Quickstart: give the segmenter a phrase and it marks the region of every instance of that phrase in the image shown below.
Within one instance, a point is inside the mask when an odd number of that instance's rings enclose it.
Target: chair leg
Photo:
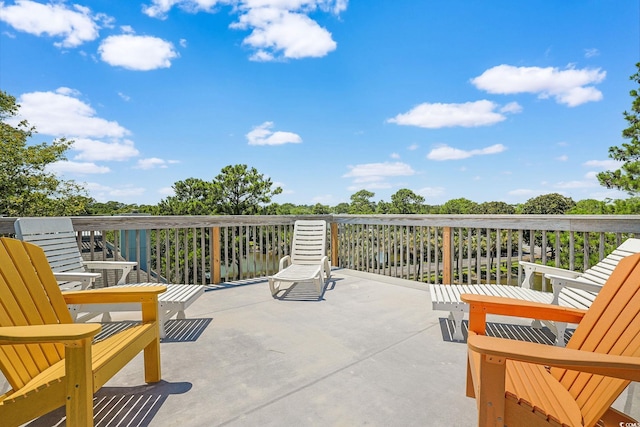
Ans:
[[[67,425],[72,426],[93,426],[93,377],[91,363],[91,337],[80,341],[80,345],[76,346],[67,346],[65,350],[66,394],[66,409]]]
[[[275,280],[271,279],[268,280],[271,293],[274,298],[279,290],[279,281],[277,285],[276,286]]]
[[[452,339],[458,341],[464,341],[464,336],[462,330],[462,323],[464,316],[464,311],[455,310],[450,312],[450,316],[454,322],[455,329],[453,333]]]

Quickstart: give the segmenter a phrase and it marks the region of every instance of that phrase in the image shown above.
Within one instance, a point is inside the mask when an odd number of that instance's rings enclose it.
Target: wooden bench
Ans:
[[[146,382],[158,382],[161,378],[158,309],[157,295],[165,291],[164,286],[106,288],[62,293],[41,248],[15,239],[0,238],[0,351],[0,369],[12,389],[0,396],[0,423],[4,426],[18,426],[59,407],[66,406],[67,426],[93,426],[93,394],[140,352],[144,350],[144,374]],[[101,328],[99,324],[74,324],[66,304],[88,304],[96,301],[119,303],[137,301],[143,311],[141,323],[93,344],[92,340]]]
[[[498,296],[543,303],[549,303],[572,308],[587,309],[595,298],[599,290],[622,258],[640,252],[640,239],[629,238],[610,254],[595,265],[583,273],[566,270],[528,262],[521,262],[525,272],[525,277],[522,286],[496,285],[492,284],[466,285],[430,284],[429,288],[433,310],[449,311],[449,317],[454,323],[453,339],[463,341],[462,324],[463,319],[469,309],[468,305],[460,299],[460,295],[465,293],[481,295]],[[542,323],[548,326],[556,336],[556,345],[564,346],[564,336],[567,326],[567,322],[552,322],[542,319],[533,323],[538,327]],[[543,274],[544,278],[551,281],[553,292],[538,291],[531,289],[534,274]]]
[[[161,338],[165,338],[166,334],[165,322],[175,315],[177,319],[186,319],[185,310],[204,293],[205,287],[201,285],[177,285],[167,284],[166,291],[158,296],[160,334]],[[69,306],[70,311],[79,313],[90,311],[99,313],[109,311],[114,311],[114,304],[92,304],[91,306],[85,305],[73,305]],[[115,308],[119,311],[138,311],[140,304],[132,303],[119,303]],[[155,283],[137,283],[114,286],[108,289],[115,289],[125,287],[152,287],[158,285]]]
[[[61,218],[48,218],[20,218],[15,221],[14,228],[19,239],[36,244],[42,248],[62,289],[67,290],[87,289],[93,287],[96,279],[100,277],[100,273],[90,272],[89,269],[118,269],[120,276],[116,286],[151,286],[155,283],[125,283],[128,274],[138,263],[130,261],[89,261],[83,260],[71,219],[67,217]],[[166,284],[167,291],[159,297],[160,321],[160,338],[166,337],[165,324],[174,314],[179,319],[185,319],[185,310],[198,298],[204,293],[205,289],[204,285]],[[111,320],[110,312],[117,311],[134,311],[140,308],[134,304],[93,304],[69,306],[74,320],[85,321],[102,314],[104,322]]]

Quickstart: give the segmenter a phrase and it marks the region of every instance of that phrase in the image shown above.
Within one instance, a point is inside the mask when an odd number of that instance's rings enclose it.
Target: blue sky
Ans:
[[[619,167],[608,158],[608,147],[622,144],[621,132],[627,125],[621,113],[631,107],[630,78],[640,57],[639,1],[635,0],[464,1],[460,0],[263,0],[25,1],[0,1],[0,88],[18,98],[23,116],[40,131],[32,142],[50,141],[63,136],[76,141],[66,161],[51,166],[56,172],[82,183],[96,200],[153,205],[170,194],[173,183],[192,177],[211,181],[225,165],[243,163],[252,166],[283,188],[275,203],[338,205],[363,188],[375,193],[374,201],[387,200],[400,188],[409,188],[434,205],[462,196],[477,202],[500,201],[518,204],[538,195],[557,192],[577,200],[628,197],[598,185],[595,173]]]

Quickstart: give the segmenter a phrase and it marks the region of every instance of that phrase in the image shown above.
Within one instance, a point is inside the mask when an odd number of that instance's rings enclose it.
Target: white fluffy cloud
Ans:
[[[60,47],[76,47],[86,42],[94,40],[98,37],[101,23],[108,26],[112,19],[103,14],[92,15],[89,8],[77,4],[70,7],[63,3],[57,3],[44,4],[27,0],[17,0],[15,4],[6,6],[0,1],[0,19],[17,30],[38,36],[45,35],[62,38],[61,42],[54,43]]]
[[[576,69],[571,65],[562,70],[554,67],[517,67],[503,64],[487,70],[479,76],[470,80],[479,89],[495,94],[508,94],[529,93],[538,94],[539,98],[544,99],[552,97],[559,103],[572,107],[580,105],[587,102],[598,101],[602,99],[602,93],[593,86],[603,81],[606,76],[606,72],[599,69]]]
[[[142,9],[148,16],[164,19],[174,6],[193,13],[202,12],[216,13],[221,6],[231,6],[234,13],[238,13],[238,20],[231,25],[232,29],[251,31],[249,35],[242,42],[253,50],[250,59],[256,61],[269,61],[283,59],[295,59],[307,57],[321,57],[336,49],[337,44],[332,38],[331,33],[309,17],[309,13],[319,10],[337,15],[347,8],[348,0],[152,0],[151,4]]]
[[[384,189],[391,188],[391,184],[386,180],[389,178],[415,175],[416,172],[408,164],[400,162],[385,162],[381,163],[375,163],[361,164],[353,166],[347,166],[350,170],[342,177],[352,179],[352,184],[348,189],[352,191],[365,187],[369,189]]]
[[[446,103],[424,103],[417,106],[405,113],[399,114],[393,118],[388,119],[387,122],[402,125],[408,125],[434,129],[438,128],[462,126],[463,127],[474,127],[492,125],[506,119],[506,116],[496,111],[500,107],[496,103],[486,100],[482,100],[473,102],[444,104]],[[505,113],[512,113],[521,111],[517,103],[511,103],[503,107],[501,111]]]
[[[93,161],[125,161],[131,158],[139,155],[139,151],[135,147],[133,141],[127,140],[109,142],[105,142],[88,138],[74,138],[73,149],[80,152],[74,158],[74,160]]]
[[[590,167],[595,168],[599,170],[615,170],[621,168],[624,163],[616,160],[610,159],[604,160],[592,160],[588,161],[583,164],[586,167]]]
[[[105,137],[120,138],[130,134],[128,130],[114,121],[110,121],[96,116],[96,112],[90,105],[79,99],[80,93],[68,88],[60,88],[55,91],[25,93],[19,97],[18,102],[21,106],[20,111],[21,116],[27,118],[31,124],[35,125],[39,133],[60,137],[91,137],[96,138]]]
[[[111,170],[107,167],[98,165],[92,162],[59,161],[47,165],[47,170],[60,174],[70,173],[82,175],[91,174],[102,174],[109,173]]]
[[[249,145],[281,145],[289,143],[302,143],[302,138],[298,135],[291,132],[275,131],[277,132],[272,131],[274,124],[273,122],[267,121],[256,127],[246,135]]]
[[[505,151],[506,147],[501,144],[496,144],[491,146],[480,149],[468,150],[463,150],[448,146],[449,145],[442,145],[435,148],[427,155],[427,158],[431,160],[441,161],[448,160],[458,160],[481,155],[497,154]]]
[[[136,187],[132,185],[128,185],[120,187],[113,187],[97,183],[86,183],[86,187],[94,198],[99,201],[105,201],[123,198],[140,196],[146,193],[146,189],[142,187]]]
[[[261,7],[248,9],[231,28],[246,30],[250,28],[251,34],[244,39],[243,43],[256,50],[251,59],[257,61],[269,61],[275,59],[280,55],[285,58],[296,59],[307,57],[321,57],[336,49],[336,43],[332,38],[330,32],[318,25],[318,23],[304,14],[271,7]]]
[[[39,133],[56,137],[66,137],[74,140],[73,150],[77,152],[74,159],[83,162],[66,162],[69,173],[81,169],[83,173],[107,173],[108,169],[97,168],[92,162],[97,161],[123,161],[140,155],[134,143],[126,138],[131,132],[115,121],[110,121],[97,116],[96,111],[88,104],[80,99],[81,93],[68,88],[60,88],[53,92],[37,92],[25,93],[19,97],[18,102],[21,106],[19,119],[27,118],[31,124],[35,126]],[[92,168],[96,168],[100,172],[86,172]]]
[[[174,160],[166,160],[154,157],[150,158],[142,159],[138,160],[136,167],[138,169],[146,170],[158,168],[168,168],[168,164],[179,163]]]
[[[122,35],[110,36],[103,40],[98,50],[101,59],[110,65],[122,67],[130,70],[145,71],[161,68],[169,68],[171,65],[171,61],[179,56],[174,48],[173,44],[157,37],[147,36],[141,36],[130,34],[124,34]]]

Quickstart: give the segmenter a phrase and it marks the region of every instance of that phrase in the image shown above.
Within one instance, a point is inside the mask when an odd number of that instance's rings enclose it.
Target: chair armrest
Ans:
[[[486,325],[486,315],[490,314],[544,320],[550,320],[559,322],[574,323],[579,323],[587,312],[584,310],[556,305],[540,303],[517,299],[483,295],[469,294],[461,294],[460,299],[469,304],[469,330],[478,334],[484,334]]]
[[[83,261],[83,263],[87,268],[92,269],[107,269],[122,270],[122,277],[118,280],[117,285],[125,284],[126,278],[129,273],[133,268],[133,267],[137,266],[137,262],[127,261],[88,261]]]
[[[541,365],[556,367],[634,381],[640,381],[640,358],[636,357],[605,354],[567,348],[523,341],[506,339],[473,334],[468,337],[468,348],[478,353],[511,360],[516,360]]]
[[[146,302],[152,300],[157,300],[157,295],[166,291],[166,286],[162,285],[157,286],[131,287],[118,287],[94,289],[79,291],[67,291],[62,294],[67,304],[117,303],[126,302]]]
[[[523,288],[527,288],[531,289],[533,285],[533,278],[535,273],[543,274],[544,275],[549,274],[553,274],[557,276],[568,277],[573,278],[578,277],[580,273],[573,271],[550,266],[529,262],[523,261],[518,262],[525,272],[525,276],[522,285]]]
[[[559,302],[559,295],[562,290],[567,287],[576,288],[591,292],[598,293],[602,289],[602,285],[596,283],[592,283],[581,280],[556,275],[552,274],[545,274],[545,278],[549,279],[551,281],[554,295],[552,303],[557,305]]]
[[[90,323],[72,323],[70,324],[55,324],[24,326],[18,326],[0,327],[0,345],[11,344],[53,343],[62,343],[94,337],[101,329],[100,324]]]
[[[65,281],[73,282],[77,281],[82,283],[82,290],[92,286],[95,282],[95,280],[101,276],[100,273],[88,272],[54,272],[53,274],[57,281]]]
[[[291,264],[291,258],[289,255],[285,255],[287,256],[282,257],[279,262],[279,271],[281,271],[283,270]]]

